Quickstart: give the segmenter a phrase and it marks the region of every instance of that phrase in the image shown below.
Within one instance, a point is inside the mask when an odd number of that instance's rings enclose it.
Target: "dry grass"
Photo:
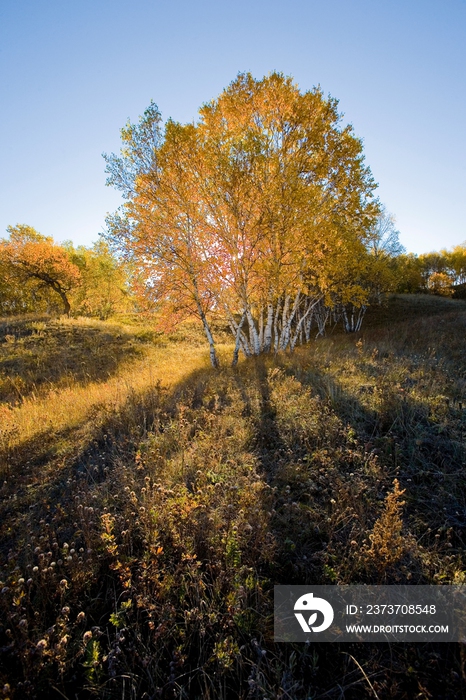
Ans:
[[[272,585],[279,583],[458,583],[464,581],[466,354],[464,347],[465,306],[448,300],[395,299],[384,311],[385,325],[374,317],[359,337],[333,335],[293,354],[240,363],[236,369],[211,370],[198,334],[187,325],[173,338],[163,340],[139,324],[49,323],[34,333],[69,333],[88,355],[88,331],[98,338],[107,333],[107,355],[116,344],[134,348],[129,357],[123,352],[108,374],[86,380],[77,367],[74,382],[57,377],[55,383],[4,404],[3,455],[8,454],[9,474],[3,487],[1,539],[2,579],[0,641],[7,664],[0,678],[4,697],[129,698],[279,698],[283,699],[332,698],[460,698],[464,690],[463,660],[456,645],[352,645],[349,655],[340,645],[273,644],[272,637]],[[29,337],[30,319],[22,325],[21,337]],[[1,346],[14,360],[9,339]],[[35,356],[43,358],[40,339]],[[18,358],[25,351],[16,340]]]
[[[74,436],[82,428],[92,429],[110,414],[117,414],[131,397],[135,397],[159,383],[166,387],[178,385],[195,370],[208,368],[208,353],[199,350],[198,344],[176,343],[172,353],[151,328],[85,319],[72,320],[63,318],[47,322],[43,320],[16,323],[11,319],[4,322],[0,380],[4,386],[15,387],[15,393],[4,391],[4,400],[0,405],[0,477],[21,459],[26,458],[32,444],[58,442],[59,451],[66,452],[66,445],[73,449]],[[71,435],[68,441],[59,440],[59,436],[66,432]],[[220,357],[231,348],[219,346]],[[191,332],[198,342],[200,334]]]

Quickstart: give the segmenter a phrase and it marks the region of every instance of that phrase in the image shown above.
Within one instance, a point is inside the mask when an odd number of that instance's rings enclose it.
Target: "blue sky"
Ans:
[[[325,93],[339,99],[345,122],[352,122],[356,134],[363,139],[366,159],[379,186],[377,195],[396,218],[401,241],[409,251],[420,253],[455,245],[466,241],[466,139],[464,131],[466,108],[466,0],[248,0],[180,0],[104,0],[0,0],[0,238],[9,224],[26,223],[59,241],[70,239],[76,244],[90,245],[104,226],[105,214],[122,203],[118,194],[105,186],[105,164],[100,153],[119,150],[119,130],[129,118],[135,122],[153,98],[165,118],[192,122],[201,104],[217,96],[240,72],[250,71],[257,79],[275,69],[293,77],[303,91],[319,84]]]

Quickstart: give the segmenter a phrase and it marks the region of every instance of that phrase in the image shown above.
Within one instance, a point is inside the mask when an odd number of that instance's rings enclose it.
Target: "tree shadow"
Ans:
[[[417,537],[422,537],[424,546],[442,545],[443,549],[455,547],[462,551],[466,542],[466,509],[464,467],[466,456],[464,440],[466,433],[466,413],[461,402],[448,400],[445,396],[435,397],[429,406],[410,392],[414,382],[407,372],[403,381],[395,386],[377,384],[377,377],[368,376],[367,381],[356,387],[356,393],[347,392],[337,379],[313,369],[302,378],[303,383],[313,387],[341,420],[351,438],[350,451],[360,452],[367,457],[368,462],[375,459],[381,470],[379,476],[382,480],[380,487],[381,493],[395,477],[405,490],[406,516]],[[372,406],[376,397],[377,409]]]
[[[275,561],[265,572],[275,584],[335,584],[335,569],[351,571],[357,559],[353,537],[361,544],[363,529],[365,537],[384,507],[384,498],[397,477],[406,491],[405,524],[423,538],[423,552],[432,549],[433,557],[450,559],[452,553],[464,551],[464,452],[454,435],[438,434],[438,426],[420,403],[401,391],[398,397],[388,394],[377,411],[369,406],[374,387],[369,381],[359,387],[355,396],[345,390],[342,383],[313,366],[303,370],[284,355],[273,361],[262,360],[254,364],[254,377],[259,398],[259,412],[255,445],[264,476],[276,494],[270,525],[277,546]],[[458,666],[458,655],[453,645],[364,644],[352,648],[369,675],[380,683],[379,690],[388,689],[394,657],[400,672],[392,688],[405,693],[417,692],[418,680],[435,693],[440,691],[437,673],[416,674],[415,678],[404,672],[414,659],[430,664],[435,657],[439,669],[452,669]],[[322,667],[333,668],[333,679],[315,671],[302,649],[295,648],[299,669],[287,672],[297,685],[302,681],[310,687],[320,686],[322,697],[340,697],[346,685],[350,687],[344,697],[360,697],[363,690],[355,675],[337,661],[342,648],[314,643],[312,647]],[[315,411],[314,396],[319,398],[323,421],[314,431],[311,420],[308,438],[303,434],[302,423],[291,415],[290,425],[284,431],[283,412],[279,401],[286,403],[293,385],[292,381],[297,377],[302,386],[310,389],[308,410]],[[408,554],[388,574],[384,582],[401,583],[428,582],[421,571],[422,565]],[[290,650],[284,645],[274,645],[274,652],[286,667]],[[239,373],[237,379],[245,401],[250,400],[251,386]],[[362,528],[352,526],[351,520],[346,522],[345,508],[358,514]],[[328,426],[333,413],[343,429],[332,432]],[[351,583],[374,582],[360,577],[362,572],[358,570]],[[450,406],[450,410],[459,417],[459,407]],[[296,405],[297,412],[307,406],[304,402]],[[347,493],[349,504],[338,498]],[[458,690],[459,679],[450,685]],[[275,385],[283,384],[282,394]],[[284,372],[284,380],[276,370]],[[335,507],[343,510],[336,514]]]
[[[276,422],[276,408],[273,404],[271,398],[269,377],[270,358],[260,356],[248,359],[251,369],[250,375],[244,377],[240,370],[234,373],[234,380],[244,402],[246,415],[251,416],[255,427],[255,435],[252,446],[259,460],[262,471],[267,479],[270,479],[277,464],[277,460],[281,459],[286,449],[286,445],[282,440]],[[255,411],[252,404],[251,387],[259,406]],[[253,385],[250,381],[252,375]]]
[[[466,413],[460,402],[454,403],[442,398],[443,405],[428,407],[409,392],[412,381],[407,374],[403,387],[377,386],[377,377],[367,376],[366,381],[350,392],[334,377],[314,366],[304,368],[286,355],[275,358],[259,358],[251,361],[248,375],[239,371],[234,375],[249,414],[253,416],[256,428],[252,447],[257,455],[264,478],[278,492],[270,527],[276,532],[280,547],[279,557],[288,573],[288,581],[300,583],[332,583],[334,573],[331,565],[334,531],[325,522],[334,519],[334,508],[348,509],[347,525],[339,525],[337,538],[341,552],[346,546],[345,557],[352,558],[349,542],[354,539],[360,544],[382,511],[385,498],[397,478],[405,492],[404,519],[406,526],[426,548],[432,547],[440,557],[462,552],[466,541],[465,462]],[[420,566],[413,564],[414,570],[407,568],[404,577],[417,569],[418,582],[427,582]],[[291,399],[294,391],[302,398],[294,404]],[[441,423],[434,418],[439,409],[444,417]],[[309,512],[312,525],[303,518],[303,512]],[[339,500],[336,495],[339,491],[346,496]],[[343,513],[339,521],[346,522]]]
[[[440,528],[444,534],[451,527],[450,542],[463,546],[466,539],[466,514],[464,494],[464,444],[428,416],[425,407],[402,391],[397,395],[389,392],[377,411],[370,407],[370,398],[376,389],[374,382],[360,385],[356,395],[348,393],[337,380],[313,366],[304,371],[292,366],[285,356],[281,358],[256,358],[229,374],[242,397],[245,415],[253,422],[254,433],[251,446],[266,482],[277,489],[276,511],[283,516],[279,530],[289,528],[289,534],[298,533],[302,522],[301,505],[320,504],[318,510],[324,518],[332,488],[332,479],[346,483],[354,469],[377,463],[370,488],[375,503],[381,500],[396,477],[406,489],[407,513],[419,528],[432,529],[425,541],[430,542]],[[89,430],[89,416],[79,425],[55,432],[44,431],[0,457],[10,468],[3,490],[3,522],[24,505],[25,510],[39,509],[43,515],[49,512],[51,502],[67,503],[70,478],[86,479],[90,484],[102,481],[118,455],[127,459],[136,453],[139,443],[154,426],[154,422],[172,420],[179,404],[189,394],[190,407],[212,409],[214,398],[205,404],[204,395],[212,370],[202,369],[192,373],[168,393],[159,387],[137,397],[131,395],[120,411],[97,416]],[[310,407],[321,416],[321,422],[307,424],[292,414],[288,423],[278,419],[280,393],[276,391],[277,371],[294,379],[321,402]],[[307,570],[314,576],[325,577],[322,568],[303,566],[302,556],[309,557],[328,543],[317,521],[302,539],[302,546],[293,548],[292,536],[286,557],[288,562],[296,561],[298,578]],[[465,429],[464,410],[451,404],[447,409]],[[284,384],[282,399],[285,404],[294,387]],[[332,413],[341,422],[338,431],[331,423]],[[328,454],[336,454],[331,464]]]
[[[13,319],[0,322],[0,401],[15,405],[31,394],[78,384],[83,385],[93,382],[107,380],[116,373],[122,364],[142,356],[145,343],[154,341],[153,334],[132,332],[110,322],[61,323],[48,319]]]
[[[360,396],[349,395],[338,381],[313,368],[304,371],[291,367],[286,358],[260,358],[219,374],[207,369],[198,370],[167,392],[158,386],[130,397],[119,410],[95,416],[88,428],[83,424],[51,435],[44,432],[11,456],[11,476],[4,488],[0,553],[3,564],[11,557],[11,568],[21,556],[17,547],[26,545],[30,531],[42,547],[40,536],[72,543],[83,537],[78,504],[91,503],[93,493],[99,496],[100,513],[110,522],[124,496],[118,489],[118,482],[111,478],[116,470],[127,469],[136,484],[146,479],[139,447],[149,435],[167,433],[188,417],[209,419],[227,410],[233,400],[228,394],[228,381],[241,397],[244,417],[253,426],[250,449],[257,461],[257,473],[270,488],[258,490],[256,519],[266,521],[275,547],[274,561],[257,559],[254,563],[260,582],[254,589],[264,618],[271,615],[270,591],[273,584],[332,583],[332,546],[340,541],[349,546],[352,525],[327,523],[334,517],[332,500],[342,488],[351,489],[356,481],[370,488],[370,502],[382,506],[384,493],[395,474],[408,485],[408,467],[403,461],[400,427],[389,420],[380,424],[380,416],[365,405],[366,387]],[[314,662],[306,649],[263,642],[263,623],[243,631],[222,611],[217,627],[209,628],[218,643],[228,622],[228,636],[239,640],[243,655],[253,649],[247,661],[249,674],[254,667],[254,642],[267,650],[259,672],[272,684],[286,682],[319,689],[325,697],[338,697],[346,683],[357,698],[364,681],[358,684],[355,672],[344,665],[339,647],[313,644]],[[92,579],[77,612],[88,604],[99,625],[105,625],[118,600],[128,600],[132,591],[121,582],[122,571],[143,551],[145,567],[153,560],[157,576],[157,554],[137,535],[140,512],[136,507],[125,529],[135,531],[132,555],[119,556],[119,568],[111,568],[102,549],[99,561],[87,575]],[[366,645],[356,651],[368,674],[375,673],[387,679],[394,647]],[[233,581],[231,595],[239,589],[246,566],[235,563],[233,549],[229,559],[215,563],[213,578],[220,581],[215,593],[220,603],[227,580]],[[176,548],[166,554],[176,571],[176,582],[185,595],[188,579],[210,564],[207,554],[195,564],[188,558],[178,561]],[[194,510],[187,510],[194,490],[186,478],[186,495],[164,491],[173,501],[174,513],[166,512],[168,530],[171,517],[195,521]],[[237,491],[232,483],[231,503],[212,504],[212,518],[227,517]],[[399,652],[398,664],[400,683],[413,683],[407,669],[412,663]],[[185,428],[186,448],[208,428],[194,424]],[[452,669],[456,662],[446,651],[443,656],[432,653],[438,668]],[[173,667],[173,651],[167,627],[167,679]],[[413,644],[408,648],[421,663],[430,656],[432,646],[418,652]],[[379,451],[380,470],[372,472],[374,449]],[[133,633],[129,625],[124,634],[134,643],[143,628]],[[103,600],[102,586],[111,587],[114,598]],[[432,673],[424,673],[429,688],[436,688]],[[156,463],[161,458],[156,444],[151,454]],[[274,679],[273,662],[279,662],[280,676]],[[192,613],[188,598],[177,603]],[[408,420],[398,406],[393,416]],[[237,619],[247,620],[245,611],[237,609]],[[172,629],[175,612],[165,613]],[[213,493],[222,480],[207,485]],[[163,481],[165,465],[161,463],[158,476]],[[118,633],[108,623],[109,638]],[[59,446],[65,443],[74,446],[68,452]],[[210,527],[201,513],[198,522]],[[94,528],[103,527],[98,515]],[[409,473],[414,472],[417,462],[412,462]],[[228,605],[238,605],[231,596]],[[97,581],[97,572],[106,582]],[[227,548],[234,540],[226,538]],[[138,615],[145,616],[144,605]]]
[[[130,394],[124,404],[117,409],[97,406],[78,423],[60,430],[45,430],[14,446],[5,448],[0,453],[0,463],[3,467],[4,482],[0,489],[0,553],[6,554],[24,534],[27,520],[33,524],[43,518],[49,519],[56,510],[66,514],[67,503],[74,498],[73,493],[82,488],[88,490],[103,482],[122,460],[132,465],[140,444],[151,431],[161,429],[176,416],[179,402],[189,394],[189,401],[195,406],[200,405],[207,380],[215,371],[210,368],[196,370],[168,390],[158,382],[145,390]],[[15,519],[16,525],[12,526],[11,518]]]

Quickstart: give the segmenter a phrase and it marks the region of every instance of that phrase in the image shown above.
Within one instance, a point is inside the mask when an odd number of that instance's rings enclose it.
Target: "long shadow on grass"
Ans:
[[[316,389],[348,429],[348,434],[354,437],[354,449],[363,451],[369,457],[374,454],[388,479],[398,478],[402,487],[406,489],[407,514],[416,530],[416,537],[423,536],[426,545],[440,530],[443,538],[449,528],[453,544],[463,550],[466,542],[466,512],[464,466],[466,459],[464,440],[466,433],[466,413],[460,404],[454,404],[443,398],[443,420],[439,422],[430,417],[431,409],[417,401],[402,387],[382,387],[379,392],[377,411],[369,407],[377,386],[372,383],[356,387],[357,395],[347,393],[337,380],[314,369],[302,375],[302,382]],[[410,383],[409,376],[406,380],[409,389]]]
[[[46,430],[10,449],[0,453],[0,464],[3,481],[0,485],[0,556],[15,546],[16,540],[24,538],[25,531],[23,525],[29,520],[33,522],[51,516],[57,510],[66,514],[69,501],[74,491],[83,487],[88,489],[105,480],[109,470],[113,469],[119,460],[134,465],[134,458],[140,443],[154,427],[155,422],[163,423],[175,416],[177,404],[189,388],[193,387],[190,398],[194,405],[201,402],[205,378],[212,374],[212,370],[199,369],[189,375],[169,391],[158,383],[144,391],[130,395],[125,404],[116,410],[98,406],[78,424],[51,432]]]
[[[264,475],[270,480],[277,464],[277,460],[282,457],[287,447],[282,439],[276,423],[277,411],[271,399],[270,384],[268,377],[270,363],[262,357],[249,359],[249,375],[245,376],[239,372],[234,373],[234,381],[240,392],[245,405],[245,414],[253,419],[255,430],[253,447],[259,459]],[[250,388],[258,398],[258,410],[254,410]],[[253,382],[252,388],[249,382],[252,374]]]
[[[415,404],[388,405],[379,413],[367,408],[362,400],[345,392],[337,381],[316,370],[298,373],[292,363],[278,359],[283,375],[267,360],[256,359],[249,375],[239,372],[234,376],[248,411],[256,420],[255,448],[265,480],[277,490],[274,509],[270,524],[277,546],[275,561],[265,572],[275,584],[334,584],[337,571],[341,581],[344,570],[350,571],[355,558],[351,543],[353,538],[361,543],[363,532],[350,519],[356,515],[359,524],[370,528],[383,509],[383,498],[397,476],[407,490],[410,512],[418,525],[420,510],[434,538],[435,528],[441,526],[443,531],[441,550],[453,544],[445,535],[445,524],[454,520],[461,488],[461,456],[455,441],[446,438],[430,461],[436,488],[413,477],[419,466],[409,451],[411,434],[406,425],[416,426],[421,419],[425,431],[435,431],[435,426]],[[423,686],[435,696],[444,690],[438,674],[454,672],[447,680],[451,697],[460,691],[461,681],[457,673],[459,659],[454,645],[367,645],[352,645],[351,653],[376,685],[381,696],[411,697]],[[347,645],[320,645],[313,643],[313,660],[297,645],[273,645],[272,653],[286,669],[291,652],[299,659],[295,668],[286,670],[287,680],[297,693],[306,689],[321,698],[358,698],[372,696],[355,664],[348,662]],[[302,393],[303,401],[294,402],[289,390],[301,390],[293,381],[298,374],[302,388],[311,389],[310,394]],[[406,573],[394,568],[388,582],[407,582]],[[447,473],[456,484],[455,493],[439,486],[439,481],[447,483]],[[421,670],[414,676],[406,671],[414,662]],[[320,411],[322,421],[315,423],[312,413]],[[356,578],[345,583],[359,583],[361,572],[355,571]],[[437,660],[438,671],[430,670],[433,658]],[[332,416],[336,416],[343,429],[338,429]],[[254,415],[254,393],[259,408]],[[320,671],[316,670],[315,658],[319,658]],[[431,465],[436,458],[442,459],[441,464]],[[306,399],[310,418],[306,414]]]
[[[246,416],[256,426],[252,446],[264,479],[277,490],[270,526],[277,542],[276,562],[265,567],[258,561],[257,571],[268,574],[268,587],[273,583],[332,583],[328,548],[332,537],[347,538],[351,530],[330,531],[319,519],[333,517],[331,499],[337,489],[352,481],[351,471],[364,473],[364,450],[348,432],[342,433],[332,418],[335,413],[343,426],[350,425],[356,434],[366,431],[376,441],[376,428],[383,438],[388,429],[377,427],[376,418],[359,400],[349,397],[322,375],[300,376],[301,385],[315,387],[321,381],[320,400],[311,397],[315,411],[310,422],[300,422],[300,414],[309,394],[305,394],[288,426],[283,423],[280,395],[286,403],[288,389],[299,386],[285,383],[283,375],[268,372],[268,362],[260,360],[232,377],[242,393]],[[161,605],[156,599],[133,601],[133,621],[138,615],[140,628],[125,626],[124,611],[111,608],[113,601],[131,601],[131,590],[124,576],[131,563],[122,557],[114,569],[94,561],[94,568],[86,574],[90,579],[85,598],[73,601],[73,619],[84,606],[90,625],[105,626],[109,639],[115,640],[108,652],[120,674],[118,659],[125,655],[142,670],[142,660],[130,651],[133,643],[149,665],[159,658],[158,675],[165,673],[166,683],[159,688],[149,685],[150,697],[172,698],[179,689],[179,697],[231,698],[264,697],[261,687],[267,687],[267,697],[289,697],[300,700],[310,696],[347,699],[373,697],[362,675],[350,665],[338,646],[312,644],[312,653],[298,645],[278,645],[263,641],[255,628],[245,631],[240,626],[242,609],[226,614],[220,593],[215,617],[202,617],[202,598],[191,611],[188,599],[181,597],[189,578],[195,579],[197,566],[190,558],[172,563],[179,575],[165,586],[181,591],[176,603],[193,616],[200,615],[206,636],[192,636],[204,646],[206,674],[219,679],[229,691],[216,696],[213,679],[210,695],[191,694],[190,678],[200,670],[189,662],[190,647],[183,647],[184,662],[180,656],[173,624],[177,610],[167,605],[147,639],[153,640],[148,648],[144,648],[138,637],[145,624],[146,607]],[[120,463],[137,470],[139,444],[157,421],[168,423],[176,414],[177,402],[188,397],[192,407],[208,412],[211,399],[204,396],[204,388],[212,372],[201,369],[175,388],[170,398],[158,389],[130,398],[118,414],[102,415],[89,432],[84,431],[72,451],[59,455],[53,447],[60,441],[73,441],[69,432],[41,438],[28,445],[30,473],[36,471],[43,475],[33,483],[34,505],[26,497],[31,480],[16,473],[16,488],[7,484],[9,523],[3,534],[3,551],[11,549],[11,568],[15,566],[15,545],[28,539],[25,527],[34,529],[39,550],[55,538],[61,542],[75,536],[78,507],[70,507],[70,499],[80,498],[96,484],[105,484],[106,473]],[[453,699],[461,681],[454,680],[460,665],[448,650],[439,653],[432,647],[392,647],[364,645],[350,649],[374,683],[376,679],[380,697],[414,697],[419,691],[417,677],[433,698],[446,688]],[[224,586],[231,580],[231,608],[236,607],[243,573],[233,553],[218,575]],[[381,455],[391,478],[398,467],[390,452],[384,453],[380,444]],[[157,548],[141,561],[140,575],[143,580],[146,566],[163,554]],[[59,592],[54,603],[58,611],[47,611],[52,625],[62,606]],[[22,508],[33,513],[13,521],[14,508],[20,509],[22,498]],[[112,547],[111,515],[108,516],[107,547]],[[264,600],[253,578],[246,584]],[[226,666],[225,657],[231,647],[232,667]],[[188,631],[194,627],[187,617],[181,626]],[[222,411],[221,401],[214,401],[214,410]],[[115,593],[111,604],[108,591],[113,585]],[[74,580],[79,585],[79,559]],[[270,602],[261,615],[270,615]],[[111,504],[118,494],[107,494]],[[215,666],[215,653],[223,662]],[[45,533],[45,544],[36,534]],[[333,435],[338,444],[328,444]],[[187,500],[173,506],[189,505]],[[155,564],[154,578],[160,574]],[[180,510],[181,520],[187,512]]]
[[[40,390],[78,384],[85,385],[91,382],[106,380],[117,372],[122,363],[140,356],[143,351],[143,343],[155,339],[149,334],[132,334],[111,323],[99,324],[60,323],[49,320],[29,320],[14,319],[0,323],[0,402],[17,404],[33,392]]]
[[[427,409],[404,391],[388,387],[377,398],[377,411],[370,405],[376,388],[372,383],[356,387],[356,396],[347,392],[337,380],[313,367],[304,371],[288,357],[277,358],[278,366],[293,382],[274,377],[275,371],[270,360],[257,359],[251,365],[249,374],[236,373],[236,382],[256,425],[254,445],[264,476],[278,491],[274,520],[282,547],[281,558],[290,576],[294,570],[300,583],[303,579],[325,582],[325,572],[332,577],[331,557],[321,555],[331,544],[332,532],[324,523],[335,517],[331,507],[344,509],[351,498],[365,505],[355,515],[369,530],[382,510],[384,499],[397,477],[405,493],[404,517],[416,539],[422,539],[423,545],[453,555],[463,553],[466,540],[466,515],[464,466],[466,459],[463,439],[466,432],[463,409],[452,405],[448,406],[452,427],[441,426],[430,417]],[[339,540],[360,540],[348,512],[347,525],[339,525]],[[255,416],[251,400],[252,384],[258,406]],[[294,406],[291,394],[303,394]],[[340,488],[346,499],[335,497]],[[303,516],[303,511],[310,511],[308,522]],[[314,402],[317,394],[321,403]],[[310,392],[306,403],[306,390]],[[340,422],[336,427],[334,417]]]

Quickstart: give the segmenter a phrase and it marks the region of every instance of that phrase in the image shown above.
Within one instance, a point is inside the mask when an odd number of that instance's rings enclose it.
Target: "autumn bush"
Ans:
[[[465,685],[460,645],[376,645],[274,644],[273,639],[273,584],[414,583],[462,583],[464,579],[464,462],[466,353],[458,331],[466,322],[465,304],[431,297],[427,306],[397,296],[382,312],[383,324],[375,314],[362,334],[329,336],[291,354],[266,355],[217,372],[209,367],[208,352],[195,344],[196,328],[188,324],[170,339],[151,335],[151,327],[128,319],[119,323],[9,319],[2,327],[1,377],[23,376],[24,354],[37,358],[36,375],[25,374],[23,394],[3,393],[1,449],[9,468],[3,472],[0,536],[0,644],[3,662],[0,683],[4,698],[293,698],[366,698],[461,697]],[[66,384],[46,366],[42,346],[44,336],[63,338],[66,329],[74,371],[63,361]],[[107,353],[115,352],[113,365],[87,378],[81,368],[100,333],[108,333]],[[34,426],[46,410],[49,418],[36,429],[25,418],[36,410]],[[65,395],[69,395],[69,416],[62,410]],[[49,379],[40,382],[41,367]]]

